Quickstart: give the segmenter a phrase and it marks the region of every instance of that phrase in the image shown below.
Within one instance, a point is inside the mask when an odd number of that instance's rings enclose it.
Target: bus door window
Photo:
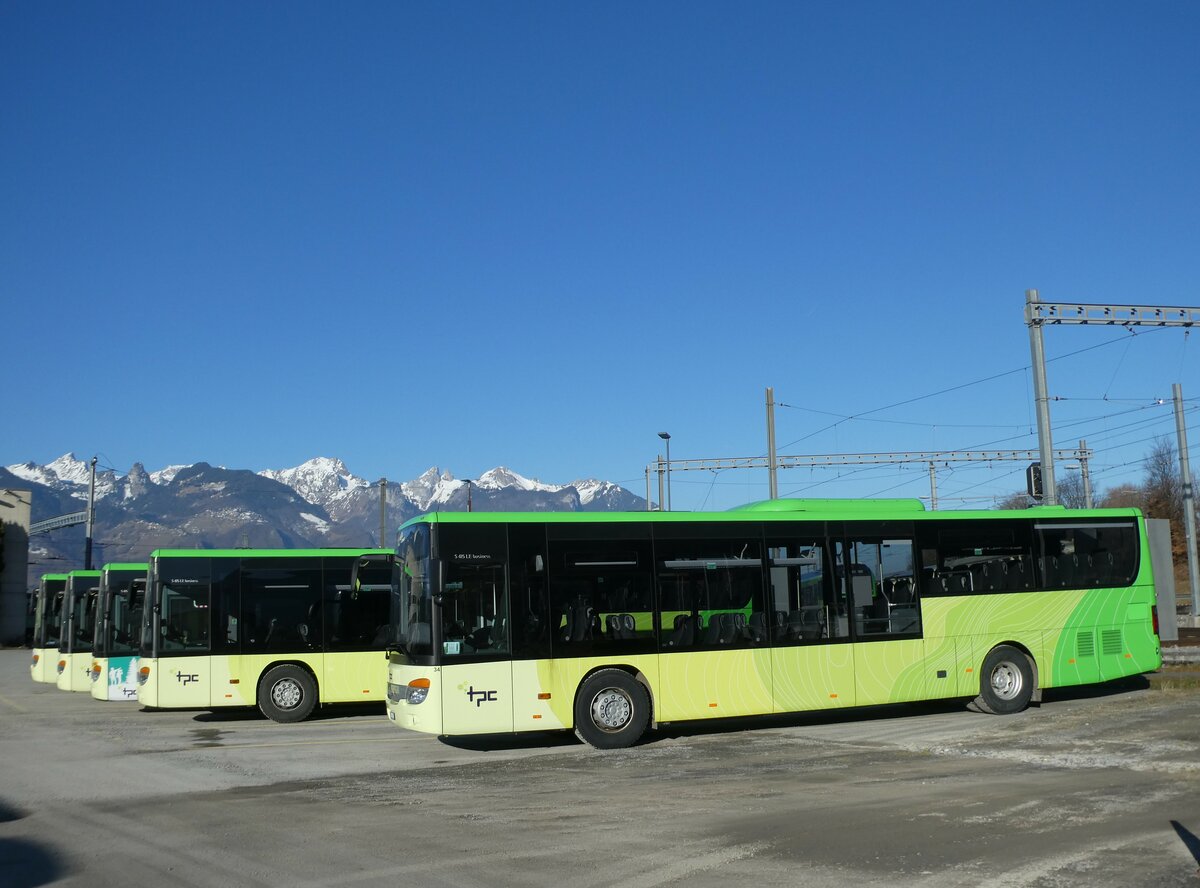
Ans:
[[[504,524],[471,525],[447,523],[438,528],[438,554],[444,567],[440,606],[441,655],[446,658],[468,658],[506,657],[510,650],[508,627],[507,560],[507,530]]]
[[[550,638],[550,620],[547,582],[548,578],[545,524],[513,524],[509,525],[509,573],[511,597],[511,611],[509,627],[513,658],[545,659],[551,655]]]
[[[771,638],[777,643],[793,643],[827,641],[847,637],[843,588],[834,583],[831,556],[826,540],[818,537],[779,539],[768,537],[770,592],[771,600],[767,615]]]
[[[672,538],[674,528],[665,525],[656,529],[655,549],[656,569],[662,619],[662,649],[747,647],[767,644],[767,636],[762,630],[767,621],[764,603],[762,539],[751,534],[757,527],[738,526],[705,528],[707,539]]]
[[[161,580],[161,594],[159,624],[158,655],[184,652],[209,652],[210,579],[207,559],[191,559],[199,563],[189,564],[180,558],[180,563],[167,565]]]
[[[915,565],[913,539],[909,538],[861,538],[847,540],[843,559],[839,562],[839,576],[842,587],[847,590],[850,613],[853,617],[856,635],[860,638],[906,636],[920,634],[920,615],[915,593]]]
[[[443,589],[442,614],[442,631],[443,653],[450,656],[469,656],[481,654],[500,654],[508,652],[507,617],[507,602],[503,564],[453,564],[447,566]]]

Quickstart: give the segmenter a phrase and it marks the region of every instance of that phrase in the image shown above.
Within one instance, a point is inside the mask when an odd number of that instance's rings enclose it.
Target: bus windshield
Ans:
[[[97,619],[97,635],[95,651],[99,656],[129,656],[137,653],[142,604],[145,592],[145,579],[138,578],[115,589],[108,590],[103,605],[107,611],[104,616]]]
[[[34,636],[34,648],[58,647],[59,625],[65,580],[57,580],[45,580],[38,592],[35,615]]]
[[[96,608],[99,590],[96,586],[84,591],[75,602],[72,624],[72,637],[69,648],[72,653],[82,653],[91,651],[94,636]]]
[[[417,524],[403,531],[398,542],[393,589],[392,615],[393,637],[391,641],[395,649],[408,656],[430,656],[433,651],[431,634],[432,620],[432,598],[430,532],[428,524]]]

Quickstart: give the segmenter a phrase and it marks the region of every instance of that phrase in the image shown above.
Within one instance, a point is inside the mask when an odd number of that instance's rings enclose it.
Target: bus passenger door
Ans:
[[[468,558],[446,563],[440,607],[440,637],[434,641],[441,645],[440,683],[444,734],[448,735],[509,732],[513,730],[513,685],[505,567],[503,563],[472,564]]]
[[[917,595],[913,538],[909,535],[873,534],[847,539],[845,551],[839,554],[840,569],[838,580],[846,591],[847,609],[853,627],[854,647],[855,699],[858,706],[923,700],[926,692],[924,661],[925,654]]]

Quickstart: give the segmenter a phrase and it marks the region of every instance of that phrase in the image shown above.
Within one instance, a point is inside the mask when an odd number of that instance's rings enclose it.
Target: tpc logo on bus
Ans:
[[[484,690],[476,691],[472,686],[466,691],[469,701],[474,702],[477,707],[481,706],[483,702],[497,702],[497,691],[493,690],[483,691]]]
[[[198,674],[185,674],[180,671],[176,676],[178,682],[185,686],[189,684],[189,683],[198,682],[199,678]]]

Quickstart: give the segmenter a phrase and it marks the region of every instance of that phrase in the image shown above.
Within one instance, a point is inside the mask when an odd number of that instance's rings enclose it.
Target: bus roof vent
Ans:
[[[729,511],[772,512],[812,512],[865,515],[924,512],[925,506],[921,500],[913,498],[867,499],[784,499],[760,501],[736,507]]]

